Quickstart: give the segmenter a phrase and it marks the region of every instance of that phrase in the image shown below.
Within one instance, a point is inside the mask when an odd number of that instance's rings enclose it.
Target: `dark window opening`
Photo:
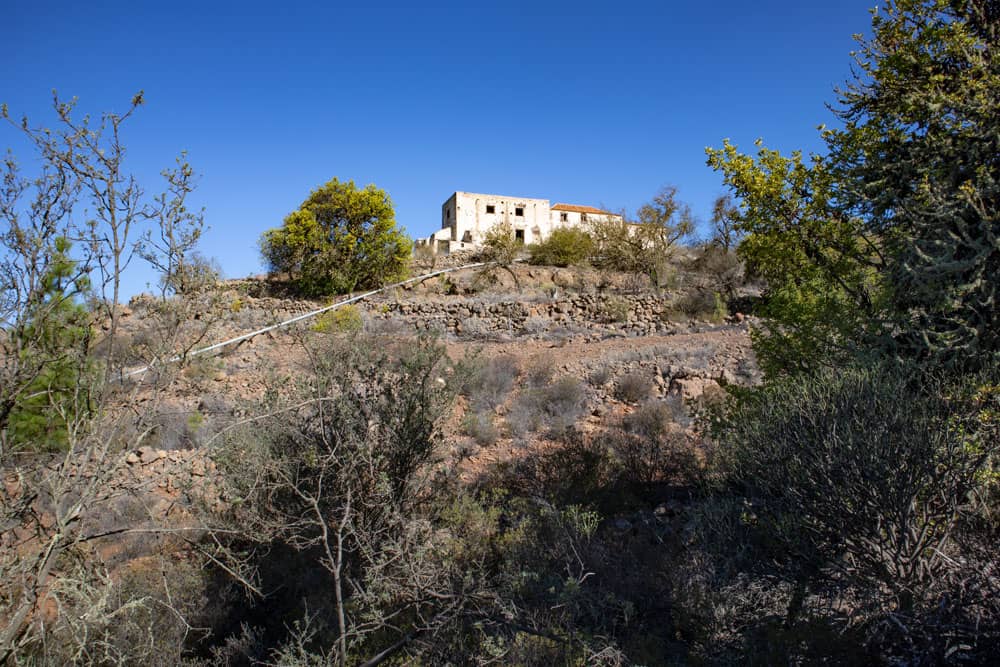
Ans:
[[[518,217],[523,217],[524,211],[525,210],[521,207],[516,207],[515,210],[515,216]]]
[[[564,212],[560,213],[560,221],[563,222],[567,222],[568,220],[568,214]]]
[[[582,213],[581,216],[581,220],[582,222],[586,222],[588,218],[586,213]]]
[[[515,230],[515,238],[517,242],[523,243],[525,239],[525,234],[524,230]]]
[[[487,214],[491,214],[495,213],[495,205],[487,205],[486,208],[486,212]]]

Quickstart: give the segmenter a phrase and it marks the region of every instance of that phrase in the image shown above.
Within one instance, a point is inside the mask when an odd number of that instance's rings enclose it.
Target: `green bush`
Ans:
[[[352,181],[342,182],[335,178],[310,193],[309,197],[294,211],[286,217],[281,227],[266,231],[260,241],[261,254],[270,271],[288,274],[302,294],[314,296],[349,292],[354,290],[375,288],[402,278],[406,271],[412,244],[396,223],[392,203],[387,193],[371,185],[359,190]]]
[[[1000,371],[954,384],[927,377],[908,367],[886,364],[871,367],[858,366],[783,379],[742,394],[715,434],[729,482],[743,492],[755,535],[749,538],[762,562],[772,562],[797,591],[788,602],[788,619],[793,623],[802,611],[805,593],[823,584],[850,588],[878,610],[889,608],[908,616],[912,633],[937,613],[933,610],[947,598],[952,622],[961,625],[964,612],[971,614],[985,601],[971,590],[985,594],[981,557],[969,546],[986,537],[983,528],[993,523],[982,501],[989,503],[1000,453]],[[932,632],[946,634],[941,626]]]
[[[361,330],[364,324],[362,316],[358,307],[352,304],[348,304],[319,315],[311,330],[321,333],[353,333]]]
[[[565,267],[582,263],[587,260],[593,251],[594,245],[590,236],[585,230],[569,227],[555,228],[550,235],[542,242],[529,247],[529,263],[536,265],[541,265]]]

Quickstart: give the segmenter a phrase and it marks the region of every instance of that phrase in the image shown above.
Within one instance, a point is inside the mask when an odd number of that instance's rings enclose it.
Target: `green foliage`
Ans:
[[[529,264],[565,267],[579,264],[587,260],[593,251],[593,241],[585,230],[569,227],[561,227],[553,230],[549,237],[540,243],[529,247],[530,256]]]
[[[89,313],[75,298],[88,288],[86,279],[77,275],[76,263],[69,258],[70,243],[64,236],[55,240],[47,270],[41,281],[42,292],[27,310],[27,326],[18,333],[28,344],[23,346],[21,363],[39,368],[33,381],[27,385],[9,415],[6,436],[13,448],[37,451],[50,451],[64,449],[68,446],[68,428],[80,412],[89,409],[86,378],[89,370],[87,354],[91,331]]]
[[[589,231],[593,244],[591,263],[598,268],[632,273],[648,276],[655,286],[662,286],[670,273],[669,261],[677,244],[694,231],[694,219],[688,206],[677,199],[677,188],[668,186],[661,189],[650,202],[639,208],[637,223],[626,222],[624,215],[621,220],[596,217],[589,225]]]
[[[353,333],[361,330],[364,324],[360,309],[355,304],[347,304],[318,316],[311,330],[321,333]]]
[[[1000,169],[1000,73],[995,56],[1000,43],[996,2],[984,0],[934,1],[899,0],[874,15],[871,38],[861,40],[857,59],[858,77],[840,93],[838,115],[845,125],[826,134],[838,191],[837,212],[857,212],[864,217],[868,231],[879,236],[886,259],[884,277],[891,300],[890,318],[895,334],[879,341],[884,352],[901,357],[917,358],[958,371],[979,369],[1000,360]]]
[[[754,332],[755,351],[763,368],[771,375],[807,370],[820,365],[843,361],[847,350],[861,341],[879,300],[880,280],[874,266],[877,250],[864,236],[862,220],[833,214],[830,205],[832,183],[827,163],[816,155],[807,163],[799,151],[787,157],[758,143],[757,156],[742,154],[727,140],[721,149],[708,149],[709,165],[723,173],[724,179],[741,201],[739,229],[747,234],[737,251],[750,270],[767,281],[767,291],[759,313],[767,319],[767,326]]]
[[[739,253],[769,284],[762,314],[769,319],[767,329],[757,334],[758,355],[770,372],[805,370],[820,364],[842,362],[852,351],[863,350],[904,359],[920,359],[954,370],[973,370],[1000,358],[1000,294],[996,277],[1000,272],[1000,138],[1000,75],[991,56],[997,45],[996,15],[990,2],[899,1],[874,14],[872,38],[860,40],[856,78],[840,92],[838,113],[844,128],[823,132],[830,153],[805,161],[798,151],[787,157],[760,147],[756,158],[739,154],[731,143],[708,151],[710,165],[719,170],[740,201],[738,230],[748,233]]]
[[[287,216],[282,227],[266,231],[260,241],[261,254],[271,271],[288,273],[302,293],[313,296],[374,288],[402,278],[405,274],[412,243],[396,225],[392,204],[387,194],[373,185],[358,190],[353,181],[342,182],[335,178],[312,192],[299,208]]]
[[[514,262],[523,247],[523,242],[517,239],[512,226],[509,222],[503,222],[492,227],[486,234],[483,241],[483,261],[493,262],[502,266],[508,266]]]
[[[960,623],[964,613],[976,615],[977,594],[957,595],[952,586],[971,591],[984,584],[977,563],[977,540],[988,541],[996,499],[990,486],[1000,453],[998,370],[953,382],[932,378],[909,367],[889,363],[783,378],[740,396],[716,433],[730,488],[738,489],[744,501],[733,507],[744,534],[738,538],[746,560],[738,567],[750,570],[765,562],[797,591],[788,599],[787,622],[792,625],[801,613],[805,592],[828,584],[868,602],[868,614],[890,609],[909,616],[910,632],[923,633],[942,650],[941,629],[917,629],[924,623],[943,623],[941,614],[954,615],[947,623]],[[937,607],[954,595],[954,607]]]

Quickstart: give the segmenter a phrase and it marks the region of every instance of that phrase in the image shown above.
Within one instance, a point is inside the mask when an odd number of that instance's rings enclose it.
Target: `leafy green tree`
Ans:
[[[1000,125],[1000,7],[995,0],[895,0],[873,15],[872,38],[860,41],[856,77],[840,94],[838,115],[845,125],[827,133],[832,174],[837,188],[836,210],[843,215],[861,215],[869,232],[878,236],[886,261],[884,276],[891,297],[893,336],[883,338],[881,347],[892,355],[919,359],[959,371],[973,370],[1000,360]]]
[[[740,201],[740,230],[749,234],[739,253],[769,281],[766,310],[770,329],[758,336],[758,348],[770,371],[814,366],[851,350],[925,361],[958,371],[973,370],[1000,359],[1000,243],[1000,74],[995,57],[1000,21],[996,3],[983,0],[897,0],[874,14],[872,39],[860,40],[856,78],[840,91],[838,115],[844,128],[823,132],[829,153],[806,161],[799,152],[787,157],[761,147],[756,158],[741,154],[727,141],[721,149],[708,149],[708,163],[719,171]]]
[[[302,204],[285,218],[283,226],[265,232],[260,242],[262,255],[271,271],[288,273],[304,294],[317,295],[346,292],[377,287],[404,277],[411,248],[411,241],[396,224],[392,203],[387,193],[371,184],[360,190],[352,181],[342,182],[335,178],[311,192]]]
[[[89,289],[87,279],[77,273],[76,263],[69,258],[70,242],[63,236],[55,241],[47,271],[41,280],[42,292],[29,310],[26,325],[18,334],[33,342],[24,346],[22,363],[26,366],[38,368],[37,374],[14,405],[8,417],[6,439],[11,449],[60,450],[67,446],[67,429],[80,411],[87,409],[89,402],[85,379],[89,366],[87,355],[90,338],[90,317],[86,309],[75,298]]]
[[[593,241],[585,230],[567,227],[555,228],[544,241],[529,248],[530,255],[529,262],[536,265],[544,265],[566,267],[584,262],[593,253]]]
[[[768,324],[753,333],[755,350],[765,371],[771,374],[805,371],[819,366],[840,364],[864,339],[866,326],[876,314],[876,304],[881,303],[876,244],[868,238],[861,219],[834,213],[831,204],[833,186],[827,161],[815,154],[808,162],[798,150],[787,157],[758,143],[757,156],[743,154],[727,140],[721,149],[708,149],[709,165],[723,173],[724,180],[740,200],[739,231],[747,233],[737,252],[747,262],[749,270],[764,278],[768,285],[760,311]]]

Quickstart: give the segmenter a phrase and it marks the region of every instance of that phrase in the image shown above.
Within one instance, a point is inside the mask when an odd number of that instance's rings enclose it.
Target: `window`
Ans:
[[[523,217],[524,213],[524,209],[521,207],[516,207],[515,210],[515,216],[518,217]]]
[[[495,212],[495,205],[487,205],[486,208],[486,213],[489,214],[494,214]]]
[[[524,243],[525,239],[525,234],[524,230],[515,230],[515,238],[517,242]]]
[[[581,213],[581,220],[582,222],[586,222],[588,219],[587,214],[585,213]]]
[[[567,222],[568,220],[568,214],[565,212],[561,212],[560,215],[560,221],[563,222]]]

